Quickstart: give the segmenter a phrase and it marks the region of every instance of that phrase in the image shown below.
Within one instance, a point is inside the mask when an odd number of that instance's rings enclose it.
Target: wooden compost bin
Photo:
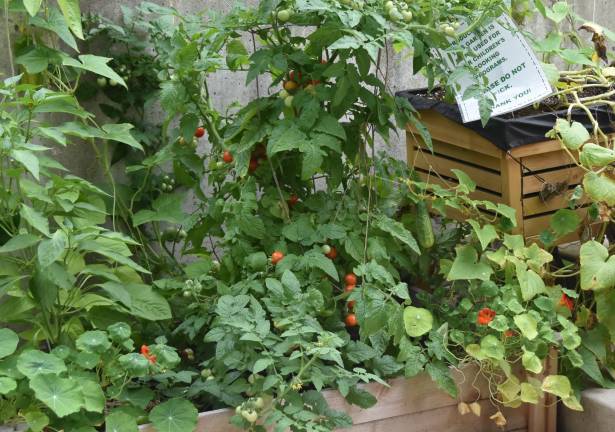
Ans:
[[[522,234],[530,241],[536,240],[541,232],[548,227],[550,218],[557,210],[567,207],[569,191],[581,182],[584,174],[582,169],[574,165],[570,157],[561,147],[557,140],[547,140],[514,148],[507,151],[502,150],[485,138],[473,131],[433,110],[420,111],[422,121],[427,127],[433,139],[433,153],[429,150],[416,130],[410,125],[407,129],[407,145],[408,163],[416,169],[424,180],[446,186],[456,185],[456,179],[450,169],[459,169],[469,175],[477,184],[477,190],[472,194],[473,198],[506,204],[516,210],[517,220],[517,233]],[[540,194],[545,184],[555,185],[559,183],[565,183],[564,191],[543,201]],[[577,211],[582,218],[586,215],[587,209],[581,206]],[[562,241],[576,241],[576,234],[561,240]]]
[[[390,381],[390,388],[376,383],[372,383],[362,386],[377,397],[379,403],[368,409],[362,409],[356,406],[347,404],[343,396],[336,391],[325,391],[324,395],[332,408],[348,413],[352,417],[354,425],[350,428],[342,430],[353,432],[543,432],[556,432],[556,405],[553,399],[544,400],[538,405],[523,405],[519,408],[501,410],[508,422],[504,428],[497,427],[489,417],[498,411],[488,398],[487,384],[484,378],[477,376],[477,367],[469,366],[453,373],[459,389],[458,399],[454,399],[438,388],[428,375],[424,373],[410,379],[398,378]],[[234,412],[231,408],[200,413],[196,432],[242,432],[228,423]],[[482,412],[480,418],[472,414],[460,415],[457,407],[459,402],[471,403],[477,401],[481,406]],[[556,357],[546,364],[545,371],[556,373]],[[157,432],[151,425],[145,425],[140,428],[140,432]]]

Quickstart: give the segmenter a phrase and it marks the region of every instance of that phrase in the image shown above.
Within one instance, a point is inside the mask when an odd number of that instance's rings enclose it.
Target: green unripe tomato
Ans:
[[[385,10],[389,11],[393,9],[395,6],[394,2],[390,0],[389,0],[384,4]]]
[[[250,423],[254,423],[258,419],[258,415],[256,411],[250,409],[248,410],[242,410],[241,413],[242,417]]]
[[[112,87],[114,87],[118,85],[118,82],[114,80],[109,80],[109,85]]]
[[[277,17],[279,21],[284,23],[288,21],[292,15],[292,14],[291,10],[287,9],[285,9],[278,11],[277,16]]]
[[[212,270],[217,272],[220,268],[220,262],[217,260],[213,260],[212,263]]]
[[[403,20],[408,23],[412,21],[413,17],[413,15],[411,11],[403,11],[402,14]]]
[[[238,406],[237,406],[235,410],[235,413],[239,415],[241,415],[242,409],[243,404]]]
[[[389,10],[389,18],[394,21],[400,21],[404,18],[403,17],[397,8],[392,8],[394,9]]]
[[[210,381],[215,379],[213,375],[212,375],[208,377],[207,376],[206,381]]]
[[[321,250],[323,254],[327,254],[331,252],[331,247],[328,245],[323,245],[321,248]]]
[[[445,34],[450,37],[454,37],[456,34],[455,28],[447,24],[444,29]]]
[[[284,89],[280,91],[278,95],[281,99],[286,99],[289,95],[289,93],[285,90]]]
[[[361,0],[357,0],[352,3],[352,8],[355,10],[363,10],[364,6],[364,2]]]
[[[99,77],[97,80],[97,85],[102,88],[103,88],[107,86],[107,79],[104,77]]]
[[[192,293],[190,291],[186,290],[184,291],[183,292],[183,296],[187,298],[187,297],[191,297],[192,295]]]
[[[254,401],[254,407],[258,409],[262,409],[264,406],[264,402],[263,398],[259,397],[257,397]]]
[[[185,239],[187,236],[187,232],[185,230],[181,229],[178,233],[178,237],[181,239]]]
[[[289,96],[285,98],[284,101],[285,106],[290,108],[291,106],[292,108],[292,103],[294,98],[293,96]]]

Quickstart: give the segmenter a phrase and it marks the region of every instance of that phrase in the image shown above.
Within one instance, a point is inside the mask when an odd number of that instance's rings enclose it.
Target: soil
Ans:
[[[521,117],[525,117],[538,114],[559,111],[565,109],[565,106],[559,98],[554,96],[548,96],[537,105],[531,105],[516,111],[499,116],[500,117],[506,119]],[[426,88],[422,91],[417,91],[415,94],[424,98],[451,104],[451,101],[445,99],[445,92],[442,88],[438,88],[429,93]],[[604,93],[604,88],[589,88],[579,93],[579,98],[589,97]]]

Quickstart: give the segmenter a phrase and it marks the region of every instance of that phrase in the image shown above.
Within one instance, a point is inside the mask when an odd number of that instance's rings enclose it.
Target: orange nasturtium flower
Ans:
[[[573,310],[574,306],[574,301],[564,293],[563,293],[559,303],[560,305],[565,307],[571,311]]]
[[[477,324],[482,325],[487,325],[493,320],[496,315],[495,311],[489,308],[482,308],[478,313],[477,320]]]
[[[149,347],[146,345],[142,345],[141,348],[141,355],[143,356],[152,364],[156,363],[156,355],[151,354],[150,351]]]

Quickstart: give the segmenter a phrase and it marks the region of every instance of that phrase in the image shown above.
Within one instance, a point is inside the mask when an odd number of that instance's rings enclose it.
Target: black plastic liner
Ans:
[[[398,92],[397,96],[407,98],[414,108],[419,111],[431,109],[436,111],[448,118],[474,131],[488,140],[502,150],[506,150],[545,140],[545,134],[552,129],[557,118],[567,118],[567,110],[553,111],[521,116],[515,116],[515,112],[491,118],[487,125],[483,128],[481,120],[463,124],[461,114],[456,104],[451,104],[424,96],[427,91],[425,88]],[[615,115],[609,107],[605,105],[592,107],[590,110],[604,132],[610,133],[615,131]],[[594,128],[586,113],[581,110],[573,110],[572,119],[583,124],[590,131]]]

